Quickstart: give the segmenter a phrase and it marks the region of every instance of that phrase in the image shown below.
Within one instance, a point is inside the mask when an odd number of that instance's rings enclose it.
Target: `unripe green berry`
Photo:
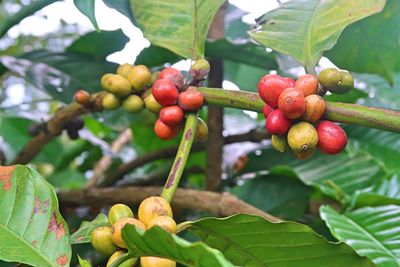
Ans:
[[[210,65],[208,61],[204,59],[200,59],[196,61],[195,61],[193,65],[191,67],[190,71],[189,71],[192,77],[197,80],[202,80],[206,78],[210,70]]]
[[[114,95],[110,93],[106,93],[103,98],[102,103],[104,109],[108,109],[110,110],[118,108],[121,104],[121,102],[119,98]]]
[[[140,97],[136,95],[130,95],[124,100],[122,105],[125,110],[132,113],[136,113],[140,111],[144,108],[144,102],[141,97]]]
[[[128,80],[122,76],[117,74],[105,74],[108,76],[103,76],[101,80],[101,86],[107,91],[119,97],[123,97],[129,95],[131,92],[131,86]]]
[[[289,145],[288,144],[286,135],[281,136],[279,135],[272,135],[271,138],[271,143],[273,148],[279,152],[284,152],[288,150],[289,149]]]
[[[133,65],[126,63],[121,65],[117,68],[117,74],[122,76],[127,79],[129,75],[132,71],[134,67]]]
[[[318,80],[320,84],[324,87],[329,89],[335,87],[337,87],[341,79],[341,76],[340,71],[334,68],[326,68],[321,71],[318,77]]]
[[[150,112],[158,114],[159,112],[163,106],[157,102],[157,101],[154,97],[152,93],[149,93],[144,99],[145,106]]]
[[[108,213],[108,217],[111,224],[112,225],[117,221],[120,219],[127,218],[134,218],[134,215],[132,211],[127,205],[122,204],[118,203],[120,204],[116,204],[111,207]]]

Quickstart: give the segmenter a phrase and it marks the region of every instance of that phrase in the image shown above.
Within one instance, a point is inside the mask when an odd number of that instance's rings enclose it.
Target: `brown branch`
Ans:
[[[29,163],[32,159],[36,157],[46,144],[47,144],[62,133],[62,131],[68,122],[74,118],[85,113],[101,111],[102,109],[102,93],[92,94],[90,101],[86,107],[85,107],[74,102],[68,105],[57,111],[51,119],[47,121],[46,125],[46,129],[41,131],[38,135],[31,139],[18,154],[11,164],[11,165],[20,164],[25,164]]]
[[[175,208],[180,208],[203,211],[210,213],[216,216],[229,216],[235,214],[241,213],[257,215],[273,222],[278,222],[282,220],[263,211],[241,200],[235,196],[229,193],[219,193],[208,191],[204,191],[178,188],[173,199],[172,204]],[[99,207],[116,203],[124,203],[128,205],[140,204],[145,198],[160,194],[163,187],[113,187],[111,188],[93,188],[86,190],[76,190],[59,192],[58,197],[60,204],[64,206],[90,206]]]
[[[93,168],[93,174],[91,178],[89,180],[86,185],[86,189],[91,187],[96,186],[99,180],[102,176],[105,171],[109,168],[112,163],[112,156],[108,155],[104,155],[95,165]],[[112,143],[111,146],[111,152],[116,153],[122,149],[125,145],[126,144],[130,142],[132,137],[132,132],[130,128],[128,128],[123,131],[120,134]]]
[[[134,169],[153,161],[161,159],[165,159],[174,157],[178,148],[179,147],[175,146],[158,150],[158,151],[151,152],[137,158],[125,164],[119,166],[115,172],[109,174],[104,177],[103,181],[99,181],[99,185],[103,186],[107,186],[112,185],[116,181],[133,170]],[[224,144],[229,144],[248,141],[251,142],[260,142],[265,139],[269,138],[269,134],[267,133],[265,129],[253,129],[245,133],[230,136],[223,138]],[[191,153],[201,151],[205,149],[205,145],[197,143],[192,146]]]

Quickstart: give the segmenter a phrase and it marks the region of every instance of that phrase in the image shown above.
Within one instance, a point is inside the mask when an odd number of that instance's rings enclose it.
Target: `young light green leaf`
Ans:
[[[197,242],[191,243],[177,236],[166,231],[159,227],[152,227],[150,230],[144,231],[128,224],[122,229],[122,236],[128,247],[128,252],[135,256],[156,256],[170,259],[185,265],[187,266],[200,267],[234,267],[229,261],[225,259],[221,252],[208,246],[201,242]]]
[[[339,240],[343,241],[356,250],[358,254],[365,256],[372,260],[378,267],[396,267],[400,266],[400,252],[399,248],[400,240],[400,206],[388,205],[389,206],[372,207],[368,207],[341,214],[328,206],[321,207],[320,212],[322,218],[326,223],[334,236]]]
[[[78,260],[81,267],[92,267],[91,265],[87,260],[83,259],[78,255]]]
[[[207,33],[215,14],[224,2],[224,0],[171,0],[167,1],[161,0],[130,0],[132,12],[137,23],[143,30],[145,37],[149,39],[152,44],[158,46],[166,48],[183,57],[195,59],[200,58],[204,56],[205,44]]]
[[[221,219],[215,218],[205,218],[189,224],[188,229],[197,235],[208,245],[219,250],[236,266],[301,267],[342,266],[355,266],[359,267],[374,266],[368,259],[360,257],[348,246],[342,243],[333,243],[328,241],[323,237],[317,234],[308,226],[293,222],[272,223],[258,216],[240,214]]]
[[[0,241],[0,259],[10,262],[20,262],[35,266],[51,267],[58,266],[68,266],[71,258],[71,250],[68,227],[58,210],[58,201],[54,190],[50,184],[35,171],[28,167],[20,165],[0,167]]]
[[[91,239],[90,235],[96,228],[104,226],[110,226],[109,220],[105,214],[100,213],[97,216],[94,220],[90,222],[86,221],[83,221],[77,231],[71,235],[71,244],[90,243]]]
[[[74,0],[74,3],[77,8],[90,20],[96,30],[98,31],[101,29],[99,29],[95,15],[95,0],[83,0],[85,1],[79,0]]]
[[[358,20],[381,11],[385,4],[386,0],[328,0],[324,1],[316,0],[295,0],[284,3],[277,9],[270,11],[261,18],[261,26],[253,31],[249,32],[250,36],[258,42],[265,46],[282,53],[288,54],[304,66],[314,67],[321,57],[324,51],[332,48],[345,27]]]

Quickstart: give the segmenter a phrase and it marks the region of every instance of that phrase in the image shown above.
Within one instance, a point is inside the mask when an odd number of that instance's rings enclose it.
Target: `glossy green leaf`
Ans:
[[[78,255],[78,260],[81,267],[92,267],[92,266],[87,260],[83,259]]]
[[[328,0],[324,1],[316,0],[297,0],[283,3],[279,8],[271,11],[264,15],[260,20],[261,26],[257,28],[249,33],[251,37],[261,44],[279,52],[289,55],[304,66],[314,67],[321,57],[324,51],[332,48],[345,27],[363,18],[381,11],[385,4],[386,0]]]
[[[169,1],[159,0],[149,0],[145,1],[139,0],[131,0],[131,10],[139,26],[143,29],[144,35],[154,45],[166,48],[179,55],[185,58],[189,58],[196,59],[204,56],[205,42],[209,27],[215,15],[219,8],[224,2],[224,0],[173,0]]]
[[[131,12],[130,5],[130,1],[128,0],[103,0],[104,3],[109,7],[115,9],[127,17],[133,22],[134,22],[134,19]]]
[[[112,31],[90,32],[78,39],[67,48],[67,52],[76,52],[92,56],[93,58],[103,60],[109,55],[115,52],[121,51],[129,40],[129,38],[123,33],[121,29],[117,29],[119,30]]]
[[[79,0],[74,0],[74,3],[77,8],[89,19],[97,31],[98,30],[99,30],[95,15],[95,0],[83,0],[85,1]]]
[[[54,173],[50,178],[49,176],[48,182],[58,189],[67,190],[78,189],[82,188],[86,184],[87,180],[84,175],[84,174],[78,171],[71,169],[65,169],[65,170],[58,172]]]
[[[5,56],[0,57],[0,62],[10,70],[16,73],[41,90],[46,92],[56,99],[68,103],[72,101],[75,91],[83,88],[89,92],[96,92],[101,90],[100,85],[100,79],[103,74],[109,72],[115,72],[117,65],[103,60],[99,61],[95,60],[91,57],[75,53],[53,53],[42,50],[26,54],[20,58]]]
[[[86,221],[83,221],[80,226],[78,230],[72,234],[70,238],[71,240],[71,244],[75,244],[88,243],[92,240],[90,236],[91,234],[96,228],[104,226],[110,226],[110,224],[108,220],[108,218],[105,214],[99,213],[95,219],[90,222]]]
[[[157,46],[151,45],[147,48],[143,49],[137,57],[135,61],[135,65],[143,64],[151,68],[152,67],[158,67],[162,66],[167,63],[168,63],[172,64],[178,62],[180,60],[184,59],[171,51],[165,48]]]
[[[368,207],[341,214],[328,206],[321,207],[320,211],[322,219],[326,222],[332,233],[335,237],[351,246],[357,253],[370,259],[379,267],[396,267],[400,266],[400,251],[399,247],[400,241],[400,206],[388,205],[389,206],[372,207]]]
[[[400,45],[399,41],[400,35],[400,28],[397,26],[400,25],[400,1],[396,0],[388,0],[387,4],[382,12],[367,18],[351,25],[343,32],[334,48],[325,55],[340,68],[361,73],[375,73],[380,75],[393,85],[393,70],[400,54]]]
[[[244,179],[242,183],[232,188],[231,192],[248,203],[269,213],[284,219],[297,220],[304,214],[309,204],[311,189],[294,177],[290,177],[283,175],[261,175],[251,179]]]
[[[253,66],[232,61],[228,60],[224,60],[224,79],[232,82],[240,88],[241,90],[254,92],[258,92],[257,87],[259,82],[262,77],[268,73],[269,70]]]
[[[68,266],[71,259],[71,251],[68,227],[58,210],[58,201],[53,188],[35,171],[28,167],[20,165],[6,167],[0,167],[0,241],[0,256],[1,260],[19,262],[29,264],[35,266],[51,267],[58,266]]]
[[[149,230],[144,231],[128,224],[122,229],[122,236],[128,247],[128,251],[134,256],[157,256],[170,259],[185,265],[187,266],[206,267],[234,267],[228,260],[226,260],[220,251],[211,248],[201,242],[191,243],[158,227],[154,227]]]
[[[241,214],[222,219],[212,218],[207,218],[201,219],[188,225],[190,231],[192,231],[201,238],[203,242],[221,251],[227,259],[237,266],[248,266],[289,267],[317,267],[324,266],[328,267],[345,266],[374,266],[368,259],[359,257],[350,247],[342,243],[333,243],[328,241],[323,237],[317,234],[308,226],[293,222],[272,223],[260,217],[256,216]]]

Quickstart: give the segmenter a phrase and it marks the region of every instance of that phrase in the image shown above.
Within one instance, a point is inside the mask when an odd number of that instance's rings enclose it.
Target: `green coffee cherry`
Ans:
[[[209,133],[207,124],[200,118],[198,118],[197,131],[196,129],[195,139],[196,141],[203,142],[207,141]]]
[[[119,97],[124,97],[130,94],[131,92],[131,86],[128,80],[122,76],[117,74],[105,74],[108,76],[103,76],[101,80],[101,86],[107,91]]]
[[[331,92],[342,94],[349,92],[350,90],[354,88],[354,80],[351,74],[347,72],[343,71],[340,72],[341,76],[341,80],[338,85],[338,87],[332,89]]]
[[[120,99],[114,95],[110,93],[108,93],[103,97],[102,104],[104,109],[106,109],[110,110],[115,109],[119,107],[120,107],[121,103]]]
[[[191,68],[189,72],[193,78],[200,81],[200,80],[204,80],[207,76],[210,70],[210,65],[208,61],[204,59],[198,59],[200,60],[195,61]]]
[[[119,219],[128,218],[134,218],[134,215],[132,211],[127,205],[121,204],[114,204],[110,209],[108,215],[109,220],[112,226],[116,221],[118,221]]]
[[[271,143],[273,148],[279,152],[284,152],[288,150],[289,148],[288,142],[287,141],[287,137],[285,136],[272,135],[271,138]]]
[[[133,90],[137,92],[142,91],[148,83],[149,84],[152,80],[152,75],[150,71],[146,66],[142,65],[137,65],[139,66],[134,66],[127,79],[128,79],[130,83]]]
[[[341,79],[341,76],[340,71],[334,68],[326,68],[321,71],[318,77],[318,80],[320,84],[324,87],[328,89],[335,87],[337,87]]]
[[[133,65],[126,63],[121,65],[117,68],[117,74],[122,76],[127,79],[129,75],[132,71],[134,67]]]
[[[140,111],[144,108],[144,102],[141,97],[140,97],[136,95],[130,95],[124,100],[122,105],[125,110],[131,113],[136,113]]]
[[[158,114],[159,112],[163,106],[157,102],[152,93],[149,93],[144,99],[145,106],[150,112]]]
[[[111,227],[97,227],[91,234],[91,243],[94,249],[100,253],[106,256],[110,255],[116,251],[117,247],[113,242],[111,238],[112,234],[112,232]]]

